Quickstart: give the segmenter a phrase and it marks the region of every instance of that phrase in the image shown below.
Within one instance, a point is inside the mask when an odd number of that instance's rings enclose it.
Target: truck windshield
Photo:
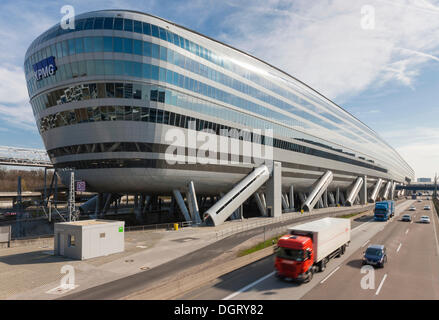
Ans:
[[[387,209],[382,208],[378,208],[376,209],[375,210],[375,214],[383,214],[387,213]]]
[[[304,252],[303,250],[291,249],[280,247],[279,246],[279,250],[277,252],[277,257],[290,260],[299,261],[304,261]]]

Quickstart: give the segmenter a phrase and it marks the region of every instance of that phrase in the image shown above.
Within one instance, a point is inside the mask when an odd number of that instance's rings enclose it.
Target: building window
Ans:
[[[68,246],[71,247],[75,247],[76,244],[75,237],[74,235],[68,235]]]

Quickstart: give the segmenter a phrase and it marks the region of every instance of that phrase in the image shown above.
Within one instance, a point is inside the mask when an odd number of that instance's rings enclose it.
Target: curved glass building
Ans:
[[[63,29],[57,24],[37,38],[28,49],[24,63],[28,90],[37,125],[52,163],[60,171],[73,168],[77,178],[85,180],[90,191],[156,194],[171,194],[173,189],[186,188],[188,181],[193,181],[199,194],[216,194],[226,192],[251,171],[257,165],[239,157],[238,163],[193,163],[189,161],[170,164],[166,159],[166,151],[171,143],[165,136],[170,129],[177,128],[189,135],[189,131],[199,132],[208,128],[213,135],[221,136],[221,130],[234,130],[251,133],[228,139],[273,146],[273,160],[282,163],[282,188],[294,185],[296,191],[306,190],[329,169],[334,174],[329,190],[347,190],[358,176],[367,176],[367,184],[372,187],[379,179],[403,183],[413,180],[414,172],[399,154],[371,129],[346,111],[297,79],[261,60],[225,44],[163,19],[139,12],[120,10],[102,10],[76,16],[74,29]],[[192,149],[184,143],[183,150],[188,157]],[[233,156],[233,151],[226,151],[226,158]],[[272,136],[263,134],[267,130],[272,130]]]

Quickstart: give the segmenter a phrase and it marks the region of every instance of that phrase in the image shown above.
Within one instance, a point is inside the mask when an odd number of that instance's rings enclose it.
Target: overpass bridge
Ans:
[[[35,167],[39,167],[49,169],[54,168],[45,150],[37,149],[26,148],[22,148],[6,146],[0,146],[0,165],[17,166]]]

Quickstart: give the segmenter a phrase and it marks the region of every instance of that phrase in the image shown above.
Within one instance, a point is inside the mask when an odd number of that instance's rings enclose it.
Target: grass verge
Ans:
[[[362,211],[364,212],[354,213],[348,214],[340,216],[338,217],[341,218],[349,218],[353,217],[357,215],[363,214],[364,213],[368,211]]]
[[[276,244],[282,235],[274,237],[273,237],[264,241],[259,243],[256,245],[252,247],[238,252],[238,257],[241,257],[252,253],[263,249],[269,247],[273,245],[273,240],[275,245]]]

